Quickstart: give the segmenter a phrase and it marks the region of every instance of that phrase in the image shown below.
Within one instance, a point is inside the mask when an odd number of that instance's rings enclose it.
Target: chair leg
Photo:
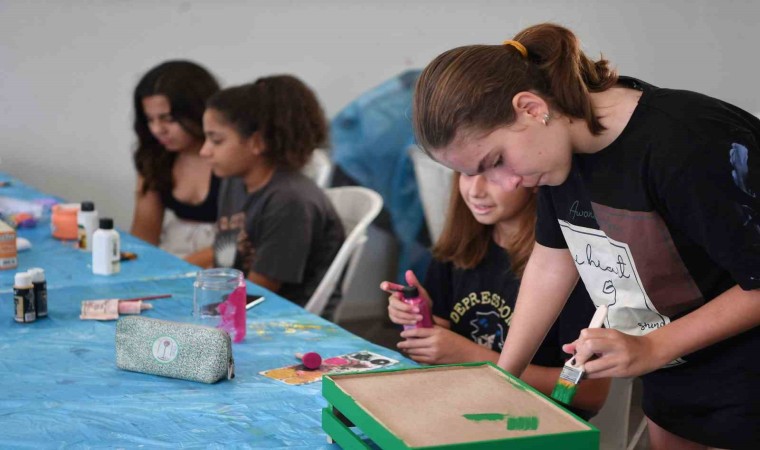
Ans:
[[[627,450],[634,450],[641,438],[641,437],[646,430],[647,426],[647,421],[646,417],[644,417],[631,438],[626,449]]]

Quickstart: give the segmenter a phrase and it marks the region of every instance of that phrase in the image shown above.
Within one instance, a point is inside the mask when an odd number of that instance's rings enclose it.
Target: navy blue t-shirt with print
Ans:
[[[433,314],[449,321],[453,331],[488,349],[501,352],[513,313],[520,282],[510,268],[510,260],[506,251],[492,241],[482,262],[473,269],[457,269],[453,264],[432,260],[423,284],[433,301]],[[548,367],[561,367],[569,355],[562,352],[561,345],[572,342],[578,338],[580,330],[587,327],[595,310],[583,285],[579,283],[562,312],[536,353],[531,363]]]
[[[657,88],[637,80],[621,77],[621,83],[643,93],[625,130],[610,146],[594,154],[575,155],[568,179],[560,186],[540,189],[536,241],[552,248],[568,248],[595,304],[610,304],[607,326],[632,335],[644,335],[686,315],[737,284],[744,290],[760,289],[760,120],[729,104],[692,92]],[[666,367],[644,376],[644,408],[646,415],[671,432],[700,443],[723,448],[744,448],[760,439],[760,423],[760,390],[755,386],[760,378],[760,330],[756,328],[670,362]]]

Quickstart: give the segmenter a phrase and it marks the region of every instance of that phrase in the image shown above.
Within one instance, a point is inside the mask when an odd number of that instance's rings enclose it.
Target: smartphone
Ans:
[[[202,315],[207,316],[219,316],[218,306],[223,302],[217,302],[215,303],[211,303],[203,306],[202,311]],[[246,295],[246,309],[250,309],[264,301],[265,297],[258,295]],[[226,301],[226,295],[225,298]]]

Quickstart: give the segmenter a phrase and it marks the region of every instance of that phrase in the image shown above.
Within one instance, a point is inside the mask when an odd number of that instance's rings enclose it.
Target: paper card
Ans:
[[[388,357],[367,351],[360,351],[323,359],[321,366],[317,369],[313,370],[306,369],[302,364],[298,364],[269,370],[260,372],[261,375],[277,380],[289,385],[300,385],[310,383],[321,380],[322,375],[361,371],[365,371],[392,366],[398,363],[398,361]]]

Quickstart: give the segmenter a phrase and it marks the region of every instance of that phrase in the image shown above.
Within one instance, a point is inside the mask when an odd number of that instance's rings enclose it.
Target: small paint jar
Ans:
[[[44,269],[40,268],[32,268],[27,271],[32,279],[33,288],[35,301],[36,317],[41,318],[47,317],[48,313],[47,292],[47,286]]]
[[[68,204],[57,204],[52,207],[51,222],[51,231],[54,238],[65,240],[78,240],[78,234],[77,216],[80,206],[79,204],[72,203]]]
[[[25,323],[34,322],[37,318],[36,314],[33,283],[30,274],[26,272],[20,272],[15,274],[14,283],[14,297],[15,321],[19,323]]]

